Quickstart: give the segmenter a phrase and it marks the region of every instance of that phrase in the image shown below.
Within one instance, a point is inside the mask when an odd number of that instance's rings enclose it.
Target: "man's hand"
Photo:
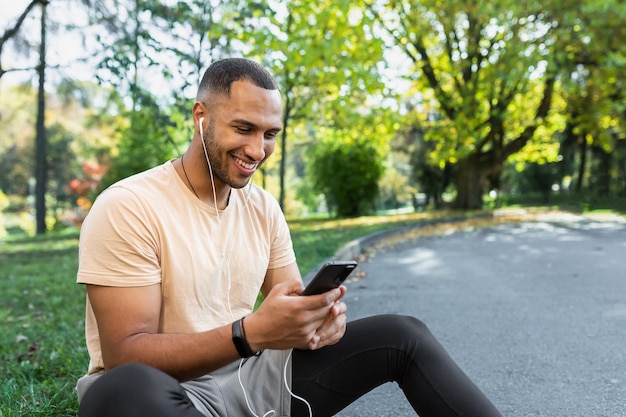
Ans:
[[[335,343],[342,337],[345,330],[345,317],[346,307],[344,303],[339,301],[346,291],[345,287],[341,287],[322,294],[309,296],[299,296],[303,289],[301,279],[288,279],[275,285],[268,294],[258,310],[245,319],[245,330],[248,341],[253,350],[298,348],[299,349],[317,349],[323,346]]]
[[[328,315],[320,327],[316,331],[313,337],[309,342],[309,349],[314,350],[337,343],[343,336],[345,332],[347,320],[346,314],[347,310],[346,304],[340,300],[345,294],[346,290],[346,286],[340,286],[341,295],[340,296],[332,307]]]

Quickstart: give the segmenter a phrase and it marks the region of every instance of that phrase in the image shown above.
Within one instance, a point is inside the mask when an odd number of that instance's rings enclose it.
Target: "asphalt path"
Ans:
[[[411,314],[423,320],[457,362],[494,403],[504,416],[587,417],[626,417],[626,224],[619,220],[599,221],[577,216],[565,218],[457,232],[448,236],[424,238],[388,249],[360,264],[359,269],[365,276],[360,280],[347,283],[346,301],[349,319],[384,313]],[[397,385],[390,383],[379,387],[338,414],[343,417],[394,416],[410,416],[415,415]]]

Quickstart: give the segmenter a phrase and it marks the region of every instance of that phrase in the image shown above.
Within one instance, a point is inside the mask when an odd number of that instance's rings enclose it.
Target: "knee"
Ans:
[[[386,322],[384,326],[392,331],[396,334],[414,337],[418,339],[425,336],[431,337],[430,331],[425,323],[417,318],[412,316],[400,315],[387,315],[385,316],[381,316]]]
[[[168,375],[152,367],[142,364],[133,363],[119,366],[104,374],[88,389],[80,403],[79,415],[104,415],[106,414],[94,414],[86,410],[97,410],[101,413],[106,410],[113,411],[126,404],[139,404],[152,401],[156,393],[165,389],[172,384],[177,384],[176,380]]]
[[[131,363],[117,367],[106,373],[100,378],[110,387],[108,388],[114,390],[121,395],[125,393],[135,391],[140,387],[142,391],[148,390],[154,387],[161,385],[168,380],[175,380],[163,372],[145,364],[135,363]]]
[[[400,344],[410,351],[414,351],[418,349],[422,350],[438,343],[426,324],[417,318],[412,316],[398,315],[387,315],[380,318],[385,321],[384,326],[397,341]]]

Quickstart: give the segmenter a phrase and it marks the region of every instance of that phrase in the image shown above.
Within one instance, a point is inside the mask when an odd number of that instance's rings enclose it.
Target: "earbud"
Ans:
[[[201,117],[199,120],[199,127],[200,131],[201,139],[204,140],[203,135],[203,127],[204,117]]]

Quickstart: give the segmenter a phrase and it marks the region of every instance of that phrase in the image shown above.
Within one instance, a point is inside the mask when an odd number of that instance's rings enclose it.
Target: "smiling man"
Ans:
[[[275,198],[249,181],[254,173],[272,153],[281,124],[282,106],[280,92],[270,73],[251,60],[236,58],[215,62],[204,74],[191,115],[195,128],[189,148],[181,157],[113,184],[98,197],[81,230],[78,281],[87,288],[86,337],[90,358],[88,373],[77,382],[81,416],[317,416],[331,416],[377,385],[396,380],[412,405],[421,416],[500,416],[496,409],[451,359],[422,322],[412,317],[378,316],[347,323],[343,286],[319,295],[300,296],[303,288],[287,224]],[[259,290],[266,298],[257,311],[252,310]]]

